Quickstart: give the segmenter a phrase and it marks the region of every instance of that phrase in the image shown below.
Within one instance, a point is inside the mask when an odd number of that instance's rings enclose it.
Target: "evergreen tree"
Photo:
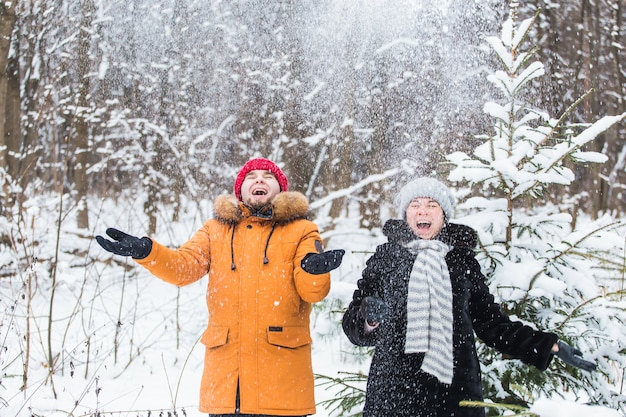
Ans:
[[[626,337],[623,331],[625,302],[623,298],[624,254],[624,223],[607,215],[577,228],[575,211],[578,195],[554,205],[544,199],[551,187],[566,187],[576,179],[571,164],[603,163],[607,158],[604,154],[585,151],[585,146],[626,116],[606,116],[593,123],[583,125],[568,123],[568,116],[585,97],[576,101],[557,119],[532,106],[529,92],[533,82],[545,74],[543,63],[532,60],[536,47],[526,48],[527,35],[537,17],[517,23],[515,5],[503,26],[500,37],[488,37],[487,41],[497,56],[502,68],[489,75],[488,79],[502,96],[501,101],[486,102],[484,110],[494,121],[492,133],[476,137],[482,141],[470,155],[459,152],[448,155],[453,167],[448,180],[469,186],[468,191],[489,197],[471,197],[458,206],[457,220],[461,212],[466,215],[460,221],[478,230],[484,271],[489,278],[491,291],[499,298],[506,313],[539,329],[557,333],[563,340],[577,347],[598,364],[598,370],[592,374],[567,366],[556,358],[547,371],[541,372],[520,362],[503,358],[495,351],[481,344],[479,348],[486,398],[493,401],[528,406],[541,395],[568,392],[576,397],[623,410],[626,403],[616,388],[626,365]]]

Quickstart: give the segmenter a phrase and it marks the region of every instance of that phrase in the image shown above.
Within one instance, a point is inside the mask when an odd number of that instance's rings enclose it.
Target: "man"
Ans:
[[[340,266],[344,250],[324,252],[317,226],[305,218],[308,214],[308,201],[303,194],[288,191],[288,179],[274,162],[259,157],[247,162],[238,173],[234,185],[234,195],[222,195],[216,198],[214,205],[215,218],[209,220],[189,240],[176,250],[168,248],[147,237],[138,238],[113,229],[106,230],[112,241],[97,235],[96,240],[105,250],[119,255],[130,256],[155,275],[167,282],[180,286],[190,284],[208,274],[207,302],[209,317],[208,326],[201,339],[206,348],[204,368],[200,391],[200,411],[216,415],[266,415],[301,416],[315,413],[314,388],[311,355],[310,315],[312,303],[321,301],[330,291],[330,271]]]
[[[481,373],[475,345],[474,333],[485,343],[501,352],[542,370],[546,369],[554,356],[573,366],[589,371],[595,370],[595,364],[581,358],[581,352],[562,341],[553,333],[538,331],[505,315],[490,293],[474,251],[477,241],[476,232],[469,227],[449,222],[453,214],[454,196],[444,184],[433,178],[423,177],[410,182],[401,189],[396,199],[398,210],[403,219],[389,219],[382,229],[389,241],[377,247],[375,254],[370,257],[342,322],[344,332],[351,342],[360,346],[376,346],[368,378],[363,416],[450,417],[485,417],[484,408],[459,406],[461,400],[483,401]]]

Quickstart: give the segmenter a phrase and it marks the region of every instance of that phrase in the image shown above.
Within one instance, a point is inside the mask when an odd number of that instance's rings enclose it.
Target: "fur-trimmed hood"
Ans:
[[[300,219],[307,219],[309,212],[309,206],[307,198],[300,192],[291,191],[289,192],[281,192],[271,201],[272,211],[271,220],[278,224],[285,224]],[[245,216],[250,214],[248,207],[236,198],[234,194],[224,194],[217,197],[214,203],[214,210],[215,218],[219,221],[228,224],[237,224]]]
[[[450,223],[446,223],[439,235],[434,238],[454,247],[462,247],[470,249],[474,249],[477,245],[477,234],[475,230],[468,226],[460,224]],[[383,234],[388,237],[389,241],[401,244],[405,244],[417,238],[405,220],[395,219],[390,219],[385,224],[383,228]]]

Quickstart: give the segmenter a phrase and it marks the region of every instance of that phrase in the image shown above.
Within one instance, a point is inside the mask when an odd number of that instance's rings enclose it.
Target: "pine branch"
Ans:
[[[543,268],[533,275],[529,282],[529,284],[522,299],[519,303],[520,306],[525,303],[530,296],[530,292],[533,288],[536,281],[547,269],[567,254],[577,254],[580,256],[589,256],[589,254],[585,254],[581,252],[575,252],[583,242],[600,232],[620,224],[620,222],[616,221],[605,225],[591,231],[582,236],[576,242],[571,242],[561,241],[561,243],[568,246],[551,258],[549,257],[539,257],[539,259],[543,259],[546,261]],[[601,259],[606,260],[606,257]]]
[[[592,303],[596,300],[606,298],[613,296],[620,296],[624,295],[625,291],[623,290],[619,290],[617,291],[611,292],[593,297],[589,299],[584,301],[573,309],[565,318],[559,326],[554,330],[559,330],[563,329],[567,322],[576,316],[576,314],[586,306]]]
[[[517,416],[522,416],[541,417],[536,414],[531,412],[525,407],[513,404],[493,403],[484,402],[480,401],[462,401],[458,404],[462,407],[487,408],[509,410],[517,411],[521,411],[521,413],[513,414],[508,417]]]
[[[329,415],[336,414],[343,417],[356,417],[361,415],[362,412],[350,413],[351,410],[362,405],[365,399],[365,389],[352,383],[363,384],[367,379],[367,375],[359,372],[339,372],[339,374],[348,375],[345,377],[332,377],[320,374],[315,374],[315,379],[323,381],[316,384],[319,386],[326,386],[325,390],[334,389],[338,389],[333,399],[322,401],[318,404],[329,411]]]

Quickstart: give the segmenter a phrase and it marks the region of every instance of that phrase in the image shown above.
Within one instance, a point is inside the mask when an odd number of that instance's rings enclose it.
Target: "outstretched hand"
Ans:
[[[554,354],[567,364],[581,369],[590,372],[595,370],[597,366],[595,363],[582,359],[582,352],[577,349],[572,347],[566,343],[558,339],[557,343],[559,350],[556,352]]]
[[[147,237],[139,238],[125,233],[119,230],[112,228],[108,228],[105,233],[115,241],[113,241],[106,239],[100,235],[96,236],[96,240],[101,247],[107,251],[122,256],[130,256],[134,259],[142,259],[148,256],[152,248],[152,240]]]
[[[340,266],[345,250],[341,249],[337,249],[321,253],[309,253],[302,259],[301,264],[302,269],[308,273],[317,275],[329,272]]]

